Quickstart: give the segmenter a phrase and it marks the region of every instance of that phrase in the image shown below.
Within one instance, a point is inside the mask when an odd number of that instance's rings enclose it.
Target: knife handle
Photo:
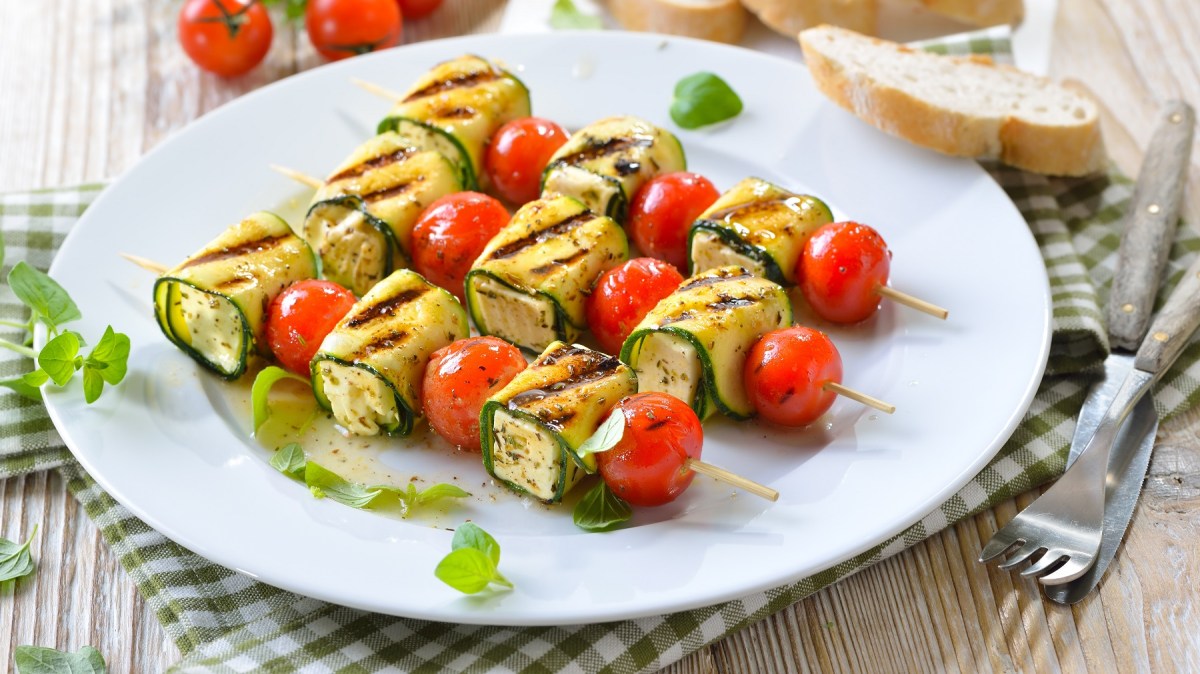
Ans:
[[[1192,144],[1195,113],[1187,103],[1174,99],[1163,107],[1156,129],[1144,158],[1126,218],[1118,254],[1118,261],[1108,304],[1108,327],[1112,347],[1133,350],[1141,342],[1152,315],[1154,302],[1168,255],[1183,196]]]
[[[1149,328],[1149,332],[1136,353],[1134,368],[1160,375],[1166,371],[1186,346],[1192,334],[1200,325],[1200,256],[1188,269]]]

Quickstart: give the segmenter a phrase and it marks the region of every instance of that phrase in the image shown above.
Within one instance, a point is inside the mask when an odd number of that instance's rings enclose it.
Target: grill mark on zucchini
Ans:
[[[402,194],[412,188],[416,182],[418,182],[423,178],[418,178],[417,181],[408,182],[392,186],[364,194],[360,198],[366,202],[371,203],[393,197]]]
[[[434,118],[439,119],[464,119],[473,117],[479,114],[475,109],[467,106],[457,106],[457,107],[437,109],[433,114]]]
[[[775,199],[738,204],[712,213],[704,217],[705,220],[724,221],[728,222],[734,215],[745,217],[775,209],[780,206],[786,206],[788,201],[799,200],[795,195],[786,195]]]
[[[232,258],[270,250],[295,237],[289,234],[275,236],[270,236],[254,241],[247,242],[208,253],[186,261],[177,269],[180,270]]]
[[[565,155],[554,162],[556,164],[574,165],[621,152],[633,147],[651,147],[654,142],[654,138],[644,137],[616,137],[614,138],[606,138],[599,142],[594,139],[588,139],[586,147],[572,154]],[[638,168],[634,168],[630,173],[635,172]]]
[[[552,366],[569,358],[575,362],[565,363],[569,376],[558,381],[514,395],[506,404],[511,409],[518,409],[566,390],[573,389],[604,378],[621,366],[620,360],[593,350],[584,350],[571,346],[561,349],[554,353],[544,356],[538,369]],[[563,422],[570,417],[559,417]]]
[[[368,171],[384,167],[404,160],[416,152],[416,148],[405,147],[388,154],[378,156],[348,168],[330,177],[326,183],[332,183],[337,181],[360,176]]]
[[[449,78],[433,82],[428,85],[409,94],[402,102],[406,103],[411,102],[453,89],[469,87],[499,79],[499,74],[493,70],[480,71],[455,75]]]
[[[686,284],[677,289],[675,293],[681,293],[701,287],[746,278],[752,278],[754,275],[743,269],[741,272],[735,275],[719,275],[709,276],[697,279]]]
[[[407,330],[391,330],[383,334],[379,335],[350,355],[349,360],[353,362],[358,362],[381,350],[389,350],[397,348],[407,341],[411,335]]]
[[[745,306],[750,306],[758,303],[761,299],[745,297],[721,297],[718,301],[707,304],[708,308],[716,311]]]
[[[531,269],[530,272],[535,275],[543,275],[551,271],[560,266],[567,266],[590,254],[590,249],[582,248],[574,253],[566,257],[551,261],[547,263]]]
[[[355,329],[379,319],[393,316],[401,307],[416,300],[431,290],[427,287],[422,288],[415,288],[406,290],[390,298],[368,307],[361,312],[347,320],[346,327]]]
[[[564,235],[596,217],[589,211],[585,211],[536,231],[526,236],[498,247],[488,256],[487,260],[497,260],[509,258],[532,246],[536,245],[556,236]]]

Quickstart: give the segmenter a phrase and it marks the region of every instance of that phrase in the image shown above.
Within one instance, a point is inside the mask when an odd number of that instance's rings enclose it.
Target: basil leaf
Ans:
[[[101,339],[93,349],[85,362],[85,376],[89,369],[96,371],[102,380],[111,385],[119,384],[127,373],[127,363],[130,350],[130,339],[124,334],[115,332],[111,326],[107,326],[106,330]]]
[[[306,458],[302,447],[297,443],[292,442],[278,449],[270,459],[270,465],[285,475],[297,480],[304,480],[306,473]]]
[[[94,403],[100,396],[103,390],[104,385],[104,381],[98,371],[92,368],[85,367],[83,374],[83,387],[86,404]]]
[[[677,125],[685,129],[693,129],[727,120],[740,114],[744,108],[740,98],[724,80],[710,72],[700,72],[681,79],[676,85],[674,92],[674,99],[670,107],[670,115]]]
[[[459,526],[455,531],[451,546],[452,550],[456,550],[468,548],[478,550],[486,555],[494,565],[498,565],[500,557],[500,547],[496,540],[484,530],[473,523],[468,522]]]
[[[320,498],[327,497],[342,504],[357,508],[368,508],[384,492],[379,488],[368,488],[360,484],[351,482],[313,462],[307,462],[304,469],[304,480],[314,495]]]
[[[594,454],[608,451],[617,445],[623,436],[626,419],[621,407],[614,407],[607,419],[600,425],[596,431],[581,444],[577,451],[581,455],[590,453]]]
[[[73,376],[76,369],[76,359],[80,347],[79,338],[74,332],[66,331],[49,341],[43,348],[38,356],[38,364],[58,386],[65,386]]]
[[[477,549],[468,547],[454,550],[441,560],[435,569],[435,576],[451,587],[465,594],[475,594],[485,589],[498,575],[494,562],[485,553]]]
[[[251,393],[253,424],[253,429],[255,433],[267,419],[269,415],[269,394],[272,387],[279,381],[283,379],[289,379],[310,383],[309,380],[277,366],[268,366],[259,372],[253,383]]]
[[[551,12],[549,20],[551,27],[561,30],[598,30],[603,28],[603,22],[600,17],[584,14],[577,8],[572,0],[556,0]]]
[[[580,528],[592,532],[603,532],[612,530],[632,518],[632,509],[629,504],[610,490],[605,482],[601,481],[578,502],[573,512],[574,523]]]
[[[8,283],[15,295],[25,304],[30,307],[34,314],[52,330],[56,330],[62,324],[81,318],[80,311],[64,288],[46,274],[30,266],[25,261],[19,261],[8,274]]]
[[[26,576],[33,572],[35,567],[30,552],[30,546],[37,529],[36,524],[28,539],[24,544],[19,546],[13,542],[0,538],[0,582],[6,581]]]
[[[422,505],[446,498],[465,498],[471,496],[470,493],[455,485],[444,483],[438,483],[412,495],[412,506],[418,506]]]
[[[38,369],[25,374],[21,379],[27,384],[34,387],[39,387],[44,384],[49,380],[49,376],[44,370]]]
[[[23,397],[30,400],[40,402],[42,401],[42,395],[39,388],[30,384],[22,377],[5,380],[0,380],[0,386],[11,389]]]
[[[76,652],[62,652],[49,648],[25,645],[16,647],[14,651],[14,661],[18,674],[106,674],[106,665],[104,659],[96,649],[86,645]]]

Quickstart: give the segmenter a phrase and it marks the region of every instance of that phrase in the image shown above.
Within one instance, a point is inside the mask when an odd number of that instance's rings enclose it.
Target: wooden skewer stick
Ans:
[[[827,382],[823,388],[888,414],[894,413],[896,409],[894,405],[888,403],[863,393],[834,382]]]
[[[779,497],[779,492],[766,486],[733,473],[725,469],[704,462],[689,458],[684,462],[684,468],[703,474],[773,502],[777,501]]]
[[[403,95],[371,82],[355,78],[352,78],[352,83],[375,95],[389,99],[395,102],[399,102],[403,99]]]
[[[153,273],[160,275],[166,272],[168,268],[161,264],[146,258],[127,253],[120,253],[120,255],[129,261]]]
[[[948,318],[948,310],[888,286],[884,285],[880,285],[877,289],[877,293],[882,296],[901,304],[944,320]]]
[[[313,188],[318,189],[324,186],[324,182],[320,179],[286,167],[272,164],[270,168],[275,171],[302,184]]]

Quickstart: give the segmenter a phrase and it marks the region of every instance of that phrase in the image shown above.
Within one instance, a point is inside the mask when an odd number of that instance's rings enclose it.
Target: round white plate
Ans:
[[[997,452],[1029,405],[1043,371],[1050,335],[1048,283],[1036,245],[1013,204],[978,165],[920,150],[873,130],[817,94],[803,66],[743,50],[681,39],[598,32],[521,36],[478,36],[410,46],[323,67],[264,88],[200,119],[150,154],[102,194],[69,235],[51,270],[76,299],[86,317],[77,326],[85,336],[98,336],[109,322],[133,341],[128,378],[96,405],[85,406],[77,389],[47,395],[49,411],[70,448],[100,485],[151,526],[200,555],[281,588],[345,605],[397,615],[466,623],[529,625],[609,621],[709,605],[797,580],[870,548],[914,523],[958,490]],[[381,438],[369,449],[398,479],[455,480],[478,495],[446,513],[403,521],[317,499],[270,467],[226,387],[168,344],[151,317],[151,276],[117,256],[126,251],[173,265],[251,211],[267,208],[301,213],[310,193],[267,169],[276,163],[321,176],[370,135],[390,105],[350,84],[354,76],[401,91],[434,63],[469,52],[500,60],[518,73],[532,91],[534,112],[574,128],[615,113],[640,115],[678,133],[693,169],[709,176],[721,190],[752,174],[822,197],[840,217],[853,217],[881,229],[894,252],[892,285],[950,308],[948,322],[889,305],[861,327],[829,329],[845,361],[845,383],[896,404],[896,414],[887,416],[842,399],[813,429],[785,431],[715,419],[706,425],[705,459],[777,488],[783,496],[772,504],[701,478],[675,504],[639,512],[632,526],[609,534],[587,534],[573,527],[569,508],[547,508],[495,491],[475,458]],[[451,527],[468,518],[496,535],[502,547],[501,571],[516,585],[513,591],[466,598],[434,578],[433,569],[450,548]],[[700,70],[716,71],[740,93],[746,105],[741,117],[709,130],[675,129],[667,113],[676,80]]]

